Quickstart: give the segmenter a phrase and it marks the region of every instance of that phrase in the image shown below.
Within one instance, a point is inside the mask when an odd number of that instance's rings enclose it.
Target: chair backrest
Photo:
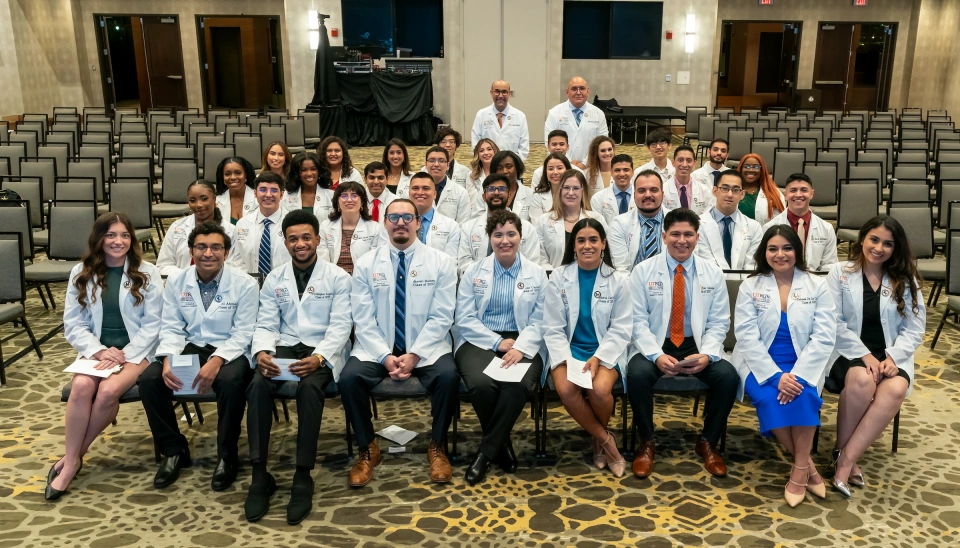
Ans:
[[[26,202],[30,213],[31,225],[32,228],[40,229],[43,227],[42,198],[43,193],[41,183],[35,180],[16,180],[12,177],[0,177],[0,189],[16,191],[22,201]],[[0,212],[4,213],[0,217],[8,214],[7,208],[2,208]],[[53,198],[53,188],[48,198]]]
[[[823,128],[818,127],[807,129],[802,129],[798,130],[797,137],[798,140],[804,140],[811,139],[815,141],[816,147],[817,149],[822,148],[825,141],[824,136]]]
[[[152,181],[154,180],[153,163],[152,159],[122,159],[118,161],[115,170],[115,176],[125,178],[133,177],[136,178],[146,178]]]
[[[47,115],[43,113],[24,113],[22,116],[22,121],[18,126],[25,123],[35,124],[39,124],[42,133],[46,133],[49,123],[49,119]]]
[[[37,131],[28,129],[22,130],[19,129],[8,133],[10,144],[21,142],[25,144],[26,155],[28,156],[35,157],[37,153],[37,148],[39,140],[38,133]]]
[[[837,204],[838,184],[838,175],[836,162],[805,161],[803,167],[803,173],[809,176],[812,182],[814,191],[814,195],[811,201],[811,206],[831,206]]]
[[[196,149],[194,144],[182,143],[165,143],[162,156],[164,160],[169,159],[196,159]],[[161,161],[161,166],[164,164]]]
[[[115,178],[111,187],[109,206],[110,211],[127,213],[136,229],[149,229],[152,225],[152,186],[149,179],[137,178]]]
[[[282,118],[287,117],[288,113],[287,109],[278,109],[274,110],[271,108],[266,114],[270,121],[270,125],[280,125]]]
[[[707,107],[691,107],[687,106],[685,110],[685,124],[684,133],[698,133],[699,129],[700,115],[705,115],[708,111]],[[319,122],[319,113],[317,113],[317,118],[316,134],[312,136],[313,127],[308,127],[306,132],[308,137],[319,138],[319,133],[320,129]]]
[[[787,149],[790,137],[788,129],[776,129],[768,129],[764,131],[763,138],[766,139],[777,139],[780,147]]]
[[[305,139],[304,120],[300,117],[288,117],[281,118],[281,122],[286,128],[286,144],[290,147],[301,147],[305,145]]]
[[[187,204],[187,187],[192,183],[198,179],[198,167],[196,161],[192,160],[184,160],[167,158],[163,165],[162,202],[168,203]]]
[[[158,131],[158,127],[162,124],[175,125],[175,120],[173,116],[169,114],[160,114],[150,113],[149,122],[151,141],[153,143],[157,142]]]
[[[713,138],[720,138],[729,141],[729,133],[731,129],[736,129],[737,125],[735,121],[727,120],[721,120],[714,123],[714,131]]]
[[[81,137],[81,144],[95,144],[108,145],[113,150],[115,142],[120,142],[115,139],[112,133],[104,132],[97,132],[89,131],[83,133]],[[131,142],[131,137],[125,142]],[[50,141],[48,138],[48,144]]]
[[[164,159],[167,152],[166,145],[171,144],[186,144],[187,136],[183,133],[173,133],[165,132],[158,136],[157,146],[158,162],[162,165]]]
[[[960,179],[960,163],[951,163],[941,162],[936,165],[936,181],[951,180],[955,180]]]
[[[813,130],[820,129],[822,132],[823,143],[828,142],[832,135],[832,132],[834,128],[832,120],[826,119],[816,119],[808,124],[808,130]],[[821,143],[821,149],[823,146]]]
[[[923,202],[930,203],[930,188],[927,184],[926,180],[903,179],[891,181],[888,204],[899,203],[914,203]]]
[[[49,204],[49,241],[47,254],[48,258],[73,261],[79,261],[87,251],[87,241],[97,217],[96,203],[92,201],[78,202],[66,202],[54,201]]]
[[[926,162],[921,163],[897,163],[894,168],[893,179],[921,179],[926,180],[928,173],[928,166]]]
[[[261,166],[263,151],[261,136],[259,133],[253,133],[251,134],[237,134],[234,139],[236,148],[237,155],[246,159],[257,169]]]
[[[947,213],[943,217],[947,219],[945,224],[939,227],[942,228],[952,230],[960,230],[960,200],[952,200],[946,203],[946,208],[941,207],[940,211],[946,209]]]
[[[946,253],[947,264],[944,288],[948,295],[960,295],[960,230],[956,229],[952,229],[947,232],[945,249]]]
[[[937,194],[938,212],[937,226],[942,229],[951,228],[960,228],[960,217],[951,217],[952,213],[950,209],[953,202],[960,201],[960,183],[956,184],[945,184],[941,186]]]
[[[304,121],[304,132],[305,138],[320,139],[320,113],[315,111],[311,111],[300,109],[297,114],[302,117]],[[700,108],[705,113],[707,107],[687,107],[685,132],[697,132],[688,128],[691,120],[691,116],[690,109]],[[693,115],[694,122],[699,122],[697,117]]]
[[[46,137],[46,145],[49,146],[56,144],[60,144],[67,147],[67,157],[71,157],[74,156],[77,149],[77,145],[72,134],[68,132],[60,131],[49,131]]]
[[[699,120],[698,125],[698,142],[706,144],[713,139],[714,133],[714,124],[721,121],[719,116],[715,114],[700,114],[698,117]]]
[[[928,156],[926,151],[922,150],[901,150],[897,156],[897,161],[898,165],[901,163],[921,163],[926,164],[928,161]],[[960,161],[960,155],[956,160]]]
[[[145,132],[135,132],[127,131],[119,133],[119,142],[121,145],[126,143],[137,144],[149,144],[149,135]]]
[[[960,163],[960,150],[953,150],[942,146],[938,154],[936,159],[937,163]],[[944,146],[948,143],[943,143]]]
[[[852,132],[851,137],[855,140],[858,145],[863,142],[863,129],[862,122],[856,121],[845,120],[840,122],[838,129],[834,134],[848,135],[843,131],[848,130]]]
[[[279,124],[275,125],[269,124],[263,124],[260,126],[261,142],[262,145],[261,154],[266,153],[267,148],[271,142],[278,141],[286,143],[287,142],[286,133],[286,126]]]
[[[202,134],[216,134],[215,128],[213,124],[209,124],[193,123],[187,131],[188,137],[188,142],[193,143],[198,143],[198,136]]]
[[[54,192],[54,200],[59,201],[82,202],[96,200],[96,180],[92,177],[78,177],[74,178],[62,178],[56,182]]]
[[[206,143],[203,150],[204,163],[203,161],[204,171],[204,178],[210,181],[215,181],[215,171],[222,160],[235,155],[235,145],[231,144],[213,143]]]
[[[235,124],[239,123],[239,116],[232,116],[228,114],[219,114],[214,119],[214,125],[216,133],[223,133],[227,124]]]
[[[247,124],[251,126],[251,131],[254,133],[259,133],[259,129],[261,125],[270,123],[270,119],[268,116],[254,115],[247,115],[246,120]],[[241,122],[243,119],[241,117]]]
[[[901,129],[899,134],[899,138],[901,141],[906,140],[920,140],[927,141],[926,131],[923,129]]]
[[[750,152],[751,148],[751,142],[754,136],[753,129],[732,128],[729,133],[728,144],[728,159],[737,161]]]
[[[184,108],[182,109],[178,109],[175,114],[176,120],[177,123],[182,125],[184,122],[184,117],[188,115],[192,115],[196,116],[199,115],[199,108]]]
[[[752,129],[755,137],[758,136],[762,136],[764,130],[769,129],[770,125],[769,120],[751,120],[746,123],[744,127],[747,129]]]
[[[870,179],[875,181],[881,193],[886,183],[882,175],[882,162],[853,162],[848,165],[848,177],[851,179]]]
[[[885,140],[869,139],[869,137],[865,143],[863,152],[867,153],[879,151],[885,152],[886,156],[885,169],[885,173],[891,173],[893,164],[895,147],[892,140]]]
[[[208,144],[217,144],[224,145],[224,136],[220,134],[198,134],[196,141],[196,148],[198,155],[198,167],[203,170],[204,166],[204,151]]]
[[[153,152],[152,145],[148,144],[134,144],[127,143],[121,144],[120,157],[123,159],[130,159],[137,158],[144,159],[153,157]]]
[[[817,158],[817,152],[818,148],[816,139],[791,139],[788,144],[788,148],[791,150],[804,150],[806,159],[808,161],[815,161]]]
[[[3,211],[4,215],[0,215],[0,232],[11,233],[18,233],[22,235],[23,247],[21,251],[21,257],[25,260],[33,260],[34,256],[33,246],[32,213],[30,205],[26,203],[26,200],[15,200],[7,204]],[[0,261],[0,263],[12,262],[10,261]],[[10,255],[2,255],[6,258]]]
[[[102,162],[104,176],[108,178],[112,170],[113,148],[110,144],[95,144],[85,143],[80,146],[79,155],[80,158],[99,158]]]
[[[772,170],[775,164],[775,154],[776,150],[779,146],[779,141],[772,139],[761,139],[755,138],[751,140],[751,152],[760,156],[764,161],[768,170]]]
[[[858,230],[869,220],[877,215],[877,206],[880,202],[880,192],[873,180],[842,179],[839,186],[837,229],[842,228]]]
[[[53,186],[56,179],[56,164],[54,159],[50,158],[23,158],[21,161],[21,179],[39,180],[41,183],[42,194],[42,199],[50,199],[52,196]]]
[[[24,266],[23,261],[0,260],[0,303],[17,302],[23,302],[26,298]],[[19,232],[7,232],[0,230],[0,257],[11,257],[22,256],[25,245],[23,234]]]
[[[857,156],[857,163],[874,163],[879,164],[881,173],[880,180],[885,184],[887,180],[887,174],[890,172],[886,166],[891,165],[886,150],[859,150]]]
[[[917,203],[892,203],[888,205],[888,215],[900,222],[909,238],[911,248],[917,258],[932,258],[934,254],[933,225],[932,211],[927,201]]]
[[[67,176],[71,178],[86,178],[91,177],[95,179],[96,195],[96,200],[100,202],[104,201],[104,192],[105,170],[103,163],[103,159],[98,157],[83,158],[71,159],[68,163]]]
[[[10,175],[10,171],[9,158],[4,157],[0,157],[0,176],[5,176]]]
[[[249,125],[245,124],[228,124],[225,126],[224,137],[224,142],[228,144],[234,144],[235,135],[240,134],[248,134],[252,132],[252,129]]]
[[[792,174],[802,172],[806,156],[805,150],[797,150],[777,148],[775,152],[775,166],[773,169],[774,182],[781,188],[785,186],[787,178]]]
[[[7,158],[10,172],[10,175],[16,176],[20,175],[20,168],[21,158],[28,157],[26,143],[22,142],[10,142],[5,144],[0,145],[0,158]]]
[[[790,139],[795,139],[800,128],[800,122],[796,120],[783,120],[778,122],[777,129],[786,129],[788,133]]]
[[[742,106],[740,110],[741,114],[747,115],[750,120],[757,120],[760,114],[762,114],[762,110],[760,107],[748,106]]]

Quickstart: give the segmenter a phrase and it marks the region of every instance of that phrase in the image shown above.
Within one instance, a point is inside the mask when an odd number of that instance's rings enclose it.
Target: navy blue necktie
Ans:
[[[732,252],[732,232],[731,228],[732,220],[729,216],[726,216],[721,220],[722,224],[722,242],[724,250],[724,256],[729,268],[734,269],[731,258]]]
[[[718,170],[714,170],[712,173],[713,177],[713,183],[715,187],[718,184],[722,171]]]
[[[618,194],[619,206],[619,213],[622,214],[628,212],[628,200],[627,202],[628,192],[621,192]]]
[[[401,250],[398,254],[398,264],[396,276],[395,301],[395,337],[394,352],[401,355],[406,353],[405,330],[405,300],[406,276],[405,253]]]

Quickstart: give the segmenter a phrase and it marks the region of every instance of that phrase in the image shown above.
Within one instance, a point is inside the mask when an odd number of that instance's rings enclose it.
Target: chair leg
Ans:
[[[812,449],[811,453],[814,454],[818,453],[819,439],[820,427],[818,426],[815,431],[815,435],[813,441]]]
[[[933,338],[931,342],[931,350],[933,350],[941,333],[943,327],[947,317],[951,311],[947,310],[946,309],[938,325],[937,329]]]
[[[450,457],[453,458],[459,455],[457,448],[457,444],[458,424],[460,416],[460,402],[458,396],[456,408],[453,413],[452,420],[452,449],[450,453]]]
[[[181,407],[183,413],[186,418],[188,425],[192,427],[193,423],[192,417],[187,406],[186,402],[181,401],[179,403]]]
[[[900,412],[899,410],[894,418],[893,425],[892,453],[897,453],[898,447],[899,428],[900,422]]]
[[[533,396],[531,403],[531,407],[530,414],[535,426],[535,446],[534,455],[538,454],[540,451],[540,427],[538,410],[539,394],[538,390]]]
[[[287,405],[287,400],[281,400],[281,405],[284,413],[285,421],[289,423],[290,422],[290,418],[289,411]]]
[[[40,346],[31,329],[24,314],[22,318],[22,322],[25,329],[31,341],[38,356],[38,358],[43,359],[43,355]]]
[[[274,399],[273,405],[273,409],[272,409],[275,422],[279,422],[279,416],[276,404],[276,402]]]
[[[548,433],[547,428],[547,404],[546,391],[541,389],[540,406],[541,434],[541,455],[546,455],[547,447],[547,437]]]
[[[625,452],[628,433],[628,421],[627,398],[626,394],[621,395],[621,432],[622,448],[621,453]]]
[[[936,291],[933,301],[934,308],[937,304],[940,295],[944,286],[944,282],[940,282],[937,286]]]
[[[353,443],[350,424],[349,420],[345,418],[345,435],[347,444],[347,448],[348,458],[352,458],[353,454]]]
[[[378,410],[375,398],[371,398],[371,402],[373,418],[375,420],[379,420],[378,414]]]
[[[50,303],[53,309],[56,310],[56,304],[51,291],[49,283],[45,283],[44,285],[46,289],[47,294],[49,298]]]
[[[697,416],[700,402],[700,394],[696,394],[695,397],[693,411],[693,416],[695,417]]]
[[[43,304],[45,309],[49,310],[49,305],[47,301],[46,297],[41,286],[37,284],[36,288]]]
[[[194,407],[198,420],[201,425],[204,424],[204,419],[200,406],[198,402],[194,402]]]

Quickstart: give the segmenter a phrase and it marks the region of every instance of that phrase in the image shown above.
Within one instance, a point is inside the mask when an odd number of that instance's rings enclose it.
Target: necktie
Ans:
[[[574,115],[575,117],[575,121],[578,127],[580,125],[583,112],[581,109],[578,108],[573,110]]]
[[[258,261],[258,272],[265,277],[271,271],[271,238],[270,229],[272,222],[270,219],[264,219],[263,221],[264,229],[260,241]]]
[[[373,207],[371,215],[374,221],[379,222],[379,211],[380,201],[377,197],[373,201]]]
[[[394,346],[395,352],[402,354],[406,353],[405,332],[405,298],[406,278],[405,253],[401,250],[398,254],[398,264],[396,276],[395,303],[395,342]]]
[[[685,185],[681,185],[679,189],[680,193],[680,201],[681,207],[687,209],[689,208],[689,204],[687,196],[686,187]]]
[[[634,265],[638,264],[644,260],[650,258],[658,253],[657,245],[656,230],[657,221],[653,219],[649,219],[645,221],[645,229],[642,245],[640,246]]]
[[[732,233],[731,226],[732,220],[729,216],[725,216],[721,221],[723,225],[722,241],[723,245],[725,259],[729,268],[733,269],[734,267],[731,259],[732,251]]]
[[[627,200],[628,196],[628,192],[621,192],[618,194],[619,208],[619,213],[622,214],[628,212],[628,202]]]
[[[497,112],[497,119],[499,127],[502,128],[502,123],[503,113],[501,112]]]
[[[797,224],[797,234],[801,242],[805,244],[805,240],[806,232],[804,225],[804,220],[800,217]]]
[[[419,229],[418,230],[418,238],[422,243],[426,243],[426,237],[425,239],[426,233],[426,225],[422,223]]]
[[[719,170],[715,170],[712,172],[713,178],[713,183],[715,187],[718,183],[722,172]]]
[[[678,264],[676,268],[673,283],[673,295],[669,326],[670,340],[675,347],[679,347],[682,343],[684,339],[684,321],[685,299],[685,280],[683,275],[684,269],[682,265]]]

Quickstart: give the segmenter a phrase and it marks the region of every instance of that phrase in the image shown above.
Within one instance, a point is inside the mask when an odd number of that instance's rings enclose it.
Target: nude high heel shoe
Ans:
[[[789,484],[793,484],[798,486],[807,487],[807,483],[801,484],[795,482],[791,479],[789,479],[784,491],[784,498],[785,500],[791,508],[795,507],[805,500],[806,491],[803,493],[795,494],[788,491]],[[803,467],[798,467],[794,465],[793,468],[801,470],[805,470],[809,468],[809,466]]]
[[[618,478],[623,476],[625,469],[625,460],[621,454],[619,460],[615,460],[607,448],[607,442],[613,442],[615,448],[616,446],[615,437],[608,431],[608,436],[601,447],[606,457],[607,465],[613,474]]]

